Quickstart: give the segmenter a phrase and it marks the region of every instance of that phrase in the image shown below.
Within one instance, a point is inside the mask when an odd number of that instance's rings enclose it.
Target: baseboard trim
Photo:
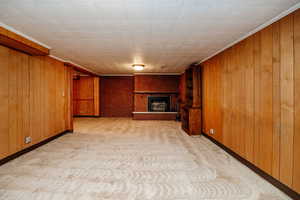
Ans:
[[[22,155],[27,153],[33,150],[38,148],[39,147],[48,143],[66,134],[66,133],[73,132],[72,130],[67,130],[63,132],[51,137],[40,142],[29,147],[15,153],[4,158],[0,160],[0,166],[4,164],[21,156]]]
[[[205,133],[202,133],[203,137],[204,136],[228,153],[239,161],[257,174],[263,178],[277,188],[293,199],[295,200],[300,199],[300,194],[271,176],[262,170],[233,151],[224,145]]]

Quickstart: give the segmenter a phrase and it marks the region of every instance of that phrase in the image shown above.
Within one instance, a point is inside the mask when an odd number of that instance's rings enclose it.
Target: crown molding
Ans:
[[[19,35],[27,39],[40,45],[44,47],[49,49],[49,50],[53,49],[51,47],[31,37],[19,31],[8,25],[1,22],[0,21],[0,26],[4,27],[6,29]]]
[[[296,4],[285,11],[281,12],[281,13],[265,23],[262,24],[257,27],[253,30],[249,32],[233,42],[227,45],[223,48],[221,49],[209,56],[197,63],[200,64],[204,62],[218,54],[231,47],[239,42],[256,33],[270,25],[288,15],[300,8],[300,3],[298,3]]]
[[[57,57],[53,55],[50,55],[48,56],[62,62],[67,62],[67,61],[61,58]]]
[[[95,74],[99,76],[101,75],[99,73],[89,69],[83,66],[68,60],[67,62],[66,60],[66,62],[74,65],[80,68],[89,72],[93,74]]]
[[[100,76],[100,74],[93,71],[87,68],[80,65],[69,60],[66,60],[53,55],[49,55],[49,57],[51,57],[64,63],[69,63],[88,72],[91,72],[89,73],[94,74]]]

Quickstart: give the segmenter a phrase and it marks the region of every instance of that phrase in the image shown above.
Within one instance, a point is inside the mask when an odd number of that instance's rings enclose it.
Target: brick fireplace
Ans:
[[[175,120],[177,113],[178,96],[179,76],[177,75],[134,75],[134,104],[133,119],[140,119],[144,120],[148,119],[155,120]]]

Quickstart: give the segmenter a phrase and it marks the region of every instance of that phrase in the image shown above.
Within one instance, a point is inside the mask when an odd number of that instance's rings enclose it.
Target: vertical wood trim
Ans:
[[[295,12],[294,17],[294,67],[295,81],[294,85],[295,103],[295,107],[294,132],[294,152],[293,181],[293,189],[300,193],[300,10],[299,10]]]
[[[261,146],[260,135],[261,133],[259,125],[260,123],[260,112],[261,108],[260,97],[260,91],[262,88],[260,87],[260,83],[261,55],[261,32],[259,32],[254,35],[254,102],[255,100],[254,107],[254,157],[253,161],[256,166],[259,166],[259,160],[260,160],[259,156],[259,152],[261,152]]]
[[[37,143],[41,141],[43,137],[42,134],[43,131],[42,126],[42,107],[42,90],[41,75],[43,64],[43,57],[29,57],[29,63],[30,61],[29,68],[30,77],[29,81],[30,87],[29,85],[30,91],[30,102],[29,100],[30,108],[30,118],[29,116],[30,123],[30,135],[32,138],[32,143],[36,144]]]
[[[74,127],[73,121],[74,123],[73,118],[74,113],[73,106],[73,94],[74,96],[73,89],[74,85],[72,84],[74,83],[73,80],[73,72],[74,74],[73,68],[69,68],[69,80],[70,78],[69,83],[70,85],[69,94],[70,108],[69,106],[70,111],[69,115],[70,119],[69,123],[68,130],[72,130],[73,132],[73,125]]]
[[[231,123],[231,138],[230,136],[231,144],[231,148],[235,151],[239,153],[241,153],[237,142],[239,138],[239,125],[237,120],[239,113],[238,114],[239,110],[237,107],[238,106],[237,103],[238,94],[234,92],[231,92],[231,107],[230,105],[231,117],[230,121]],[[236,91],[238,90],[237,85],[240,82],[236,80],[237,76],[237,47],[236,45],[232,47],[230,51],[230,55],[231,59],[229,60],[231,73],[230,71],[231,79],[231,90]]]
[[[193,107],[199,107],[201,104],[201,86],[200,75],[201,71],[200,67],[196,66],[198,67],[194,67],[193,72],[193,88],[194,86],[193,91]]]
[[[99,100],[100,91],[99,87],[100,81],[99,77],[94,77],[94,114],[95,116],[99,116],[100,114],[100,106],[99,108],[100,98]]]
[[[63,63],[59,62],[57,62],[58,69],[57,74],[57,78],[56,82],[58,83],[57,88],[57,112],[59,113],[58,117],[58,121],[57,123],[58,127],[56,133],[59,133],[64,131],[65,129],[65,121],[66,119],[64,114],[65,102],[65,68]]]
[[[0,159],[6,157],[9,153],[9,116],[9,66],[9,51],[6,47],[0,46],[0,99],[0,119],[1,117],[0,124]]]
[[[41,77],[41,109],[42,111],[41,116],[41,120],[42,128],[41,126],[42,132],[41,137],[44,138],[47,136],[47,127],[48,127],[46,123],[47,117],[47,99],[46,99],[48,95],[47,94],[47,82],[46,78],[47,70],[47,58],[43,57],[43,59],[41,65],[41,73],[40,71]]]
[[[260,84],[261,92],[259,95],[261,106],[260,105],[261,110],[257,111],[257,114],[259,111],[260,115],[259,126],[261,131],[259,136],[261,144],[261,150],[262,151],[258,152],[259,156],[259,165],[261,169],[270,174],[272,174],[272,167],[273,135],[273,76],[273,33],[272,26],[270,26],[261,31],[261,60],[260,79],[261,77]]]
[[[254,66],[253,61],[254,55],[253,57],[254,40],[253,36],[252,36],[245,40],[244,55],[246,55],[242,58],[245,59],[244,79],[245,83],[245,111],[245,121],[244,133],[245,135],[245,157],[248,161],[253,162],[254,152]]]
[[[281,35],[280,33],[281,55],[281,112],[281,137],[280,160],[280,180],[288,186],[292,186],[293,159],[293,148],[294,126],[294,73],[293,36],[293,15],[289,15],[280,21],[280,27]]]
[[[273,143],[272,172],[272,176],[277,179],[279,179],[280,157],[280,139],[281,121],[280,98],[281,100],[280,93],[280,24],[281,23],[277,22],[272,25],[273,29]]]
[[[23,134],[22,141],[23,145],[22,148],[24,148],[31,145],[29,142],[29,144],[25,144],[25,137],[30,136],[32,135],[30,131],[30,80],[29,61],[29,57],[31,56],[24,55],[23,58],[23,60],[21,64],[24,68],[23,69],[23,73],[22,78],[24,78],[24,83],[19,87],[23,87],[23,95],[24,93],[23,99],[24,97],[23,104],[23,115],[22,119],[23,123],[23,130],[21,130]],[[28,63],[26,65],[22,64],[24,63]]]
[[[10,61],[9,72],[9,140],[10,154],[14,153],[21,149],[21,145],[22,145],[20,141],[21,137],[19,134],[18,130],[18,126],[20,118],[18,114],[18,109],[19,111],[18,105],[19,93],[18,86],[19,82],[18,77],[18,60],[19,58],[17,54],[18,53],[13,50],[9,50],[9,57]]]
[[[243,46],[245,43],[245,41],[242,42],[237,44],[234,49],[235,49],[234,54],[234,70],[235,72],[234,81],[237,92],[234,99],[235,103],[234,109],[235,109],[234,113],[236,114],[234,124],[236,124],[236,133],[235,131],[236,136],[235,147],[239,153],[242,157],[245,157],[245,141],[244,136],[245,116],[245,111],[244,107],[245,103],[244,99],[245,91],[245,80],[243,77],[244,65],[242,57],[243,53]]]
[[[66,122],[65,120],[66,125],[65,123],[66,130],[68,130],[72,131],[73,129],[73,71],[72,67],[65,66],[65,72],[66,70],[65,79],[66,84],[65,97],[66,101],[65,114]]]
[[[223,134],[223,140],[224,144],[230,148],[232,148],[231,143],[231,139],[230,141],[231,135],[231,129],[230,131],[231,123],[230,124],[231,117],[230,102],[231,92],[230,94],[231,87],[230,74],[230,70],[229,59],[227,59],[230,55],[229,53],[231,48],[224,52],[223,53],[223,58],[224,66],[222,69],[222,74],[223,94],[224,94],[222,102],[222,108],[223,112],[222,121],[223,126],[222,130]]]

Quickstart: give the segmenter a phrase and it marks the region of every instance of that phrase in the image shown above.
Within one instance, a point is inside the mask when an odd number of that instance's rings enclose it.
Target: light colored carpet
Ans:
[[[236,200],[240,199],[249,200],[277,200],[289,198],[219,148],[204,137],[192,138],[181,131],[179,122],[169,121],[136,121],[129,119],[115,119],[102,118],[98,119],[75,119],[75,133],[66,135],[12,161],[0,167],[0,199],[7,200],[13,199],[32,200],[38,199],[45,200],[88,200],[92,199],[103,200],[184,200],[219,199]]]

